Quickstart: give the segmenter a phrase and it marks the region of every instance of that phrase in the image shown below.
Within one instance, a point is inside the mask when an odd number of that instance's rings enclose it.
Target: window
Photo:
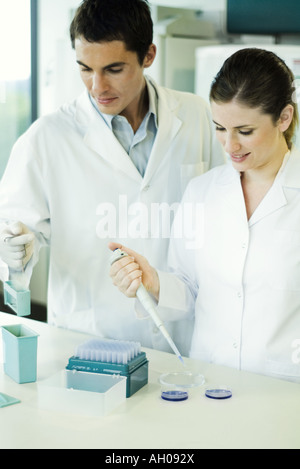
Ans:
[[[25,132],[35,118],[36,98],[36,71],[35,56],[34,51],[37,44],[32,41],[35,37],[36,27],[36,0],[0,0],[0,57],[1,61],[0,70],[0,177],[1,179],[13,145],[19,136]]]

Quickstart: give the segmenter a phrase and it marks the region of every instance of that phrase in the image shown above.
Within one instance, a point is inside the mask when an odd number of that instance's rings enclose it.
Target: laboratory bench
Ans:
[[[169,402],[162,399],[159,378],[162,374],[180,370],[181,364],[175,355],[144,348],[149,362],[149,382],[107,415],[97,417],[40,408],[38,397],[38,385],[65,368],[77,345],[92,337],[85,334],[53,327],[40,322],[0,312],[0,327],[16,324],[23,324],[38,333],[37,382],[28,384],[18,384],[5,374],[3,368],[2,334],[0,334],[0,392],[19,399],[21,403],[0,409],[0,449],[105,449],[107,454],[115,454],[118,450],[133,450],[145,449],[187,451],[202,449],[300,449],[300,385],[280,380],[187,359],[185,361],[188,367],[203,374],[207,384],[192,389],[187,400],[179,402]],[[232,389],[232,398],[223,400],[216,400],[205,397],[205,386],[210,385],[226,385]]]

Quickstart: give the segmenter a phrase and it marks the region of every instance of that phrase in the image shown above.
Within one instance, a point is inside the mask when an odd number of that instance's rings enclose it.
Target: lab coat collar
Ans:
[[[275,180],[273,185],[253,214],[248,223],[250,227],[275,211],[280,209],[288,203],[285,191],[286,188],[300,189],[300,152],[293,146],[290,152],[286,155],[282,166]],[[218,185],[223,186],[226,195],[227,203],[229,203],[232,211],[234,211],[240,216],[245,216],[246,212],[240,178],[240,173],[234,169],[231,162],[224,166],[224,170],[219,174],[216,181]]]
[[[216,179],[216,183],[219,185],[226,185],[231,184],[235,182],[240,184],[240,173],[234,169],[230,161],[224,165],[223,166],[223,171],[220,171]]]
[[[166,94],[163,88],[157,86],[153,80],[147,77],[147,81],[154,88],[158,98],[158,117],[159,127],[146,170],[145,174],[143,178],[122,146],[117,140],[102,118],[100,119],[97,111],[91,103],[87,90],[78,98],[76,110],[76,118],[78,122],[83,128],[85,133],[84,138],[86,144],[93,150],[107,160],[109,164],[113,165],[144,186],[148,185],[165,157],[169,152],[170,144],[177,134],[182,125],[182,121],[176,116],[175,112],[179,105],[177,99],[171,94]]]
[[[300,190],[300,183],[299,179],[300,169],[300,153],[295,146],[292,146],[291,150],[286,154],[282,165],[277,175],[273,185],[249,221],[250,226],[257,222],[262,218],[288,204],[287,190],[290,189]]]
[[[232,164],[229,161],[227,164],[223,165],[222,169],[217,175],[216,179],[216,183],[219,187],[217,192],[220,197],[220,210],[222,210],[223,203],[226,207],[225,211],[229,210],[229,212],[233,218],[238,218],[239,220],[243,220],[246,226],[248,222],[247,217],[246,210],[242,188],[241,183],[240,173],[233,168]],[[215,169],[218,171],[218,168]]]
[[[122,171],[135,180],[139,182],[141,181],[142,177],[129,156],[115,137],[113,133],[107,125],[105,121],[101,118],[91,102],[87,90],[78,98],[76,113],[77,122],[84,128],[84,140],[87,146],[103,158],[107,160],[109,164],[115,166],[117,170]]]
[[[260,204],[254,212],[249,221],[249,226],[251,226],[258,222],[262,219],[286,205],[287,205],[287,200],[283,188],[282,184],[275,180],[272,186],[263,199]]]
[[[171,143],[179,131],[182,125],[182,121],[176,116],[176,110],[178,109],[179,103],[173,94],[168,94],[165,89],[157,85],[152,78],[146,77],[149,85],[153,87],[158,97],[158,130],[143,180],[143,186],[148,185],[164,159],[169,153]]]

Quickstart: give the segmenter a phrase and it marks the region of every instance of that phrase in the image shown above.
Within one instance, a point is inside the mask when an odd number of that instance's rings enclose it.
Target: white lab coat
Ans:
[[[194,95],[168,90],[155,85],[158,95],[158,131],[144,178],[139,173],[129,157],[92,105],[86,91],[74,102],[64,106],[56,112],[40,119],[21,137],[15,145],[0,187],[0,219],[20,220],[36,233],[39,244],[45,241],[51,244],[48,296],[48,318],[49,324],[113,338],[139,341],[145,346],[169,351],[169,347],[151,320],[137,320],[133,300],[126,298],[112,284],[109,274],[111,252],[106,248],[109,241],[120,242],[147,256],[152,264],[162,269],[166,269],[169,238],[161,239],[154,228],[152,239],[149,233],[151,225],[145,224],[145,217],[150,211],[152,203],[167,204],[179,203],[189,180],[224,161],[223,151],[215,139],[209,109],[202,99]],[[192,322],[186,321],[187,330],[179,326],[180,334],[179,345],[184,344],[185,350],[189,348]],[[143,211],[144,216],[141,230],[138,220]],[[127,211],[130,224],[126,229]],[[124,223],[119,231],[119,218]],[[26,272],[30,275],[30,265]]]
[[[172,274],[160,273],[161,288],[160,303],[162,317],[177,319],[195,313],[195,325],[190,354],[194,358],[235,368],[291,380],[300,381],[300,364],[294,359],[296,346],[300,337],[300,153],[294,147],[288,160],[288,155],[272,187],[248,222],[239,174],[230,163],[207,173],[191,182],[183,199],[183,203],[202,203],[204,210],[201,216],[205,229],[200,231],[202,244],[195,250],[189,249],[186,239],[173,239],[170,248],[170,265],[185,281],[180,280]]]

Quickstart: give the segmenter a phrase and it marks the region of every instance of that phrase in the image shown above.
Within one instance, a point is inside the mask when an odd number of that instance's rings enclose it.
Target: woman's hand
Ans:
[[[127,253],[129,255],[115,262],[111,267],[110,272],[110,276],[112,279],[114,285],[118,287],[120,291],[128,297],[135,297],[138,289],[142,282],[148,292],[152,294],[158,301],[159,297],[159,278],[157,272],[149,263],[146,258],[132,250],[116,243],[110,243],[108,248],[113,251],[119,249]]]

